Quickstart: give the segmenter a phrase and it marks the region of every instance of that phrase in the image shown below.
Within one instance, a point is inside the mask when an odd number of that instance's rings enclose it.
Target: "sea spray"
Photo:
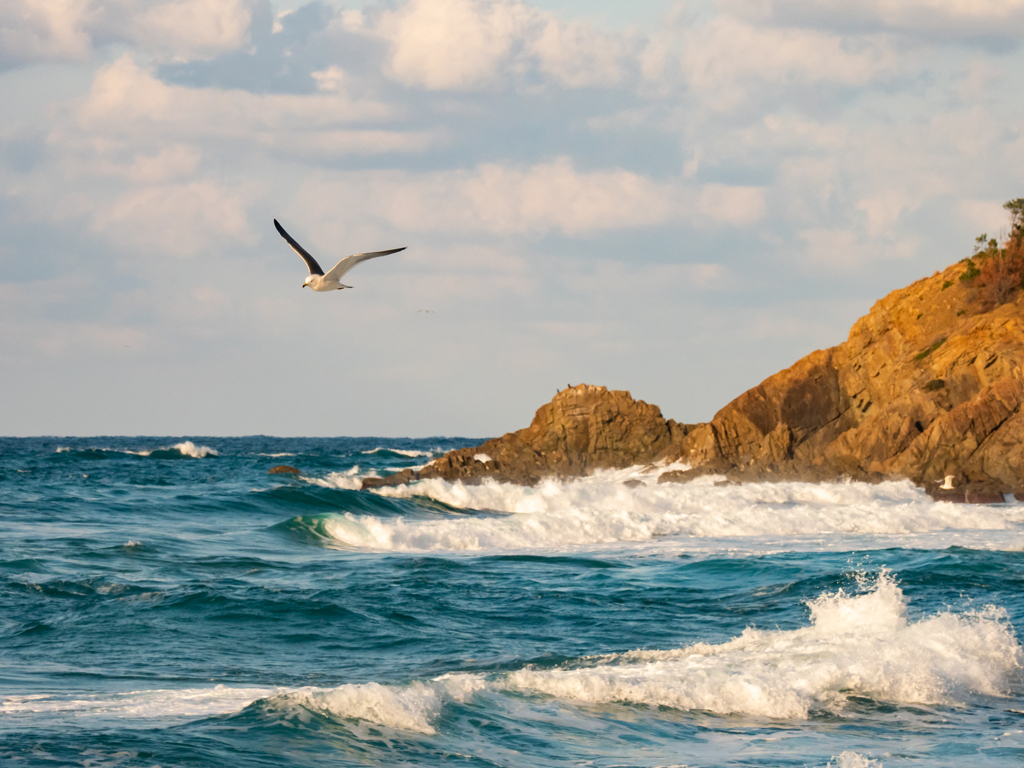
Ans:
[[[839,712],[851,695],[897,704],[961,705],[973,697],[1005,695],[1024,658],[1004,609],[991,607],[958,615],[948,611],[913,622],[907,620],[907,601],[892,576],[883,570],[872,590],[853,596],[840,591],[810,600],[811,626],[789,631],[748,628],[737,639],[718,645],[702,643],[671,651],[640,651],[588,659],[577,668],[549,670],[524,669],[509,674],[504,682],[513,689],[592,703],[618,702],[780,718],[805,718],[815,711]]]
[[[452,507],[505,513],[424,520],[398,518],[388,519],[350,513],[339,515],[325,525],[326,533],[343,546],[381,551],[450,551],[513,550],[645,541],[666,536],[697,538],[732,537],[783,537],[845,534],[909,535],[951,530],[989,530],[1022,529],[1024,505],[969,505],[935,502],[908,481],[871,484],[849,482],[821,484],[791,482],[717,486],[711,477],[684,484],[656,484],[651,473],[636,467],[628,471],[608,472],[569,482],[546,480],[534,488],[486,482],[476,486],[433,480],[376,491],[380,496],[404,498],[428,496]],[[352,474],[309,480],[314,483],[339,488],[355,488],[356,480]],[[634,487],[625,486],[623,479],[638,479],[649,484]]]

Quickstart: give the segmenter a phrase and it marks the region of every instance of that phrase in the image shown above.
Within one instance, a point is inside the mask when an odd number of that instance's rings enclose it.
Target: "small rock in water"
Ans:
[[[277,465],[268,470],[268,474],[293,474],[300,475],[303,473],[297,468],[286,465]]]

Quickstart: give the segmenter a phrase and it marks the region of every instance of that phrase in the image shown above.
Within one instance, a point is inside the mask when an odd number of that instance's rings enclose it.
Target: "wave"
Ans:
[[[848,750],[833,758],[837,762],[830,761],[825,768],[882,768],[883,764],[879,761],[873,760],[856,752]]]
[[[393,458],[402,457],[411,458],[435,456],[435,452],[430,450],[410,450],[394,448],[378,447],[370,450],[360,452],[364,455],[380,455]]]
[[[298,477],[305,482],[322,487],[340,490],[360,490],[363,477],[376,477],[374,472],[360,474],[360,465],[356,465],[348,470],[341,472],[332,472],[323,477],[312,477],[304,475]]]
[[[100,448],[86,448],[82,449],[63,446],[58,447],[54,453],[61,454],[71,454],[78,458],[107,458],[118,455],[126,455],[162,459],[196,458],[198,459],[218,456],[218,450],[205,446],[198,446],[189,440],[171,446],[148,450],[140,450],[136,451],[124,449]]]
[[[187,718],[212,716],[236,712],[257,700],[271,696],[280,690],[272,688],[232,688],[221,684],[211,688],[173,689],[162,689],[121,693],[52,695],[42,694],[19,696],[5,696],[0,699],[0,714],[10,715],[43,713],[82,716],[129,718]]]
[[[688,536],[690,541],[723,537],[835,537],[835,535],[914,535],[954,530],[1011,531],[1019,540],[1024,519],[1024,505],[970,505],[935,502],[909,481],[887,482],[876,485],[848,482],[817,484],[792,482],[716,486],[714,476],[683,484],[657,484],[650,469],[635,469],[607,472],[570,482],[548,480],[533,488],[492,482],[470,485],[431,479],[404,486],[376,489],[375,494],[395,498],[426,496],[458,509],[488,510],[497,514],[426,520],[398,518],[380,519],[371,515],[341,514],[326,524],[328,534],[344,546],[382,551],[490,550],[529,549],[647,541],[664,536]],[[333,487],[358,488],[356,478],[349,473],[341,480],[315,481]],[[627,487],[625,480],[640,480],[639,487]]]
[[[522,708],[523,698],[548,697],[571,703],[657,707],[679,710],[799,720],[819,714],[840,715],[850,699],[863,698],[893,705],[962,706],[981,697],[1005,697],[1020,685],[1024,655],[1004,610],[993,606],[958,613],[948,610],[911,621],[908,609],[909,602],[891,574],[884,571],[871,580],[864,578],[854,591],[825,592],[809,602],[810,625],[792,630],[745,629],[738,637],[720,644],[699,643],[674,650],[645,650],[578,658],[558,668],[539,669],[529,666],[509,672],[478,673],[456,672],[402,685],[369,682],[332,687],[164,689],[117,694],[0,696],[0,715],[46,714],[109,718],[190,718],[232,714],[243,710],[262,712],[273,718],[305,718],[311,713],[336,720],[361,720],[396,729],[433,735],[446,705],[467,703],[479,694],[492,695],[482,706]],[[837,764],[845,768],[874,765],[855,753],[844,753]]]
[[[186,719],[228,715],[256,706],[277,716],[301,715],[301,710],[317,713],[336,720],[357,719],[396,729],[435,734],[434,722],[446,702],[465,702],[477,691],[486,688],[486,683],[480,675],[447,675],[428,682],[415,681],[405,686],[374,683],[346,684],[333,688],[236,688],[220,685],[210,688],[162,689],[114,693],[57,696],[45,694],[0,696],[0,715],[13,716],[30,714],[69,715],[77,719],[85,717],[148,720],[163,718]]]
[[[433,723],[439,716],[442,706],[447,702],[465,702],[475,693],[488,687],[483,678],[477,675],[458,674],[442,676],[426,683],[417,681],[407,686],[382,685],[377,683],[349,684],[330,689],[307,688],[281,695],[266,703],[269,709],[296,706],[336,719],[356,719],[368,721],[382,726],[432,735],[437,733]]]
[[[747,629],[736,639],[719,645],[699,644],[672,651],[641,651],[583,659],[581,668],[549,670],[524,669],[508,674],[503,684],[518,691],[589,703],[624,703],[780,718],[806,718],[813,712],[839,712],[852,696],[892,703],[957,706],[976,696],[1007,696],[1013,681],[1019,676],[1024,656],[1003,609],[991,607],[958,615],[948,611],[913,622],[908,621],[906,598],[890,574],[882,572],[871,590],[854,596],[843,591],[823,595],[810,602],[811,626],[791,631]]]

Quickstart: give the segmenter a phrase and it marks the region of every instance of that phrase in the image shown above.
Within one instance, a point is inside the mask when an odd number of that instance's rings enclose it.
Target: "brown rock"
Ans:
[[[552,401],[538,409],[530,427],[486,442],[480,446],[461,449],[446,454],[419,470],[404,470],[386,478],[369,478],[363,482],[363,488],[397,485],[430,478],[479,482],[488,479],[531,486],[545,477],[580,477],[600,468],[617,468],[651,463],[680,444],[692,428],[665,419],[657,407],[632,398],[628,392],[582,384],[559,392]],[[488,462],[478,461],[475,456],[482,453],[490,457]]]
[[[730,464],[729,478],[746,480],[797,477],[811,480],[826,476],[874,480],[884,477],[906,477],[920,483],[932,483],[947,474],[963,475],[999,488],[1024,486],[1024,328],[1024,301],[1019,294],[1000,307],[984,309],[969,299],[968,288],[957,280],[965,266],[958,264],[886,296],[854,325],[846,342],[830,349],[816,351],[736,398],[707,424],[691,428],[671,458],[698,466]]]
[[[301,471],[297,468],[286,465],[278,465],[268,469],[268,474],[291,474],[302,475]]]
[[[884,297],[854,324],[845,343],[812,353],[736,398],[705,424],[683,425],[663,418],[658,407],[634,399],[627,393],[586,385],[567,388],[538,410],[529,428],[440,457],[421,470],[405,470],[387,478],[364,480],[363,488],[399,484],[433,477],[477,483],[487,479],[531,485],[546,477],[578,477],[597,470],[668,460],[690,464],[690,469],[661,473],[657,483],[686,482],[710,474],[724,474],[730,482],[785,480],[829,481],[844,478],[872,482],[903,476],[930,488],[933,497],[992,503],[1008,489],[1024,488],[1024,298],[1020,289],[1001,306],[980,305],[959,278],[965,265],[956,264]],[[936,485],[948,473],[964,479],[966,487],[937,494]],[[477,461],[477,453],[486,453],[492,461]]]

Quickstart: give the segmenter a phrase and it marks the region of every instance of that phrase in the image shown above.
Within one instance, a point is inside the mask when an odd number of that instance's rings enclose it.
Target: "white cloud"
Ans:
[[[986,233],[990,238],[995,237],[1009,228],[1009,214],[1003,206],[1004,201],[986,200],[973,200],[969,199],[959,202],[959,211],[963,218],[980,233]]]
[[[856,231],[845,229],[830,229],[820,228],[801,231],[798,235],[805,243],[805,265],[815,270],[825,269],[848,272],[872,262],[893,259],[902,260],[914,258],[918,251],[920,241],[915,237],[880,242],[865,238]]]
[[[411,0],[398,10],[383,14],[378,32],[391,41],[390,72],[395,79],[407,85],[419,85],[431,90],[446,89],[464,90],[480,88],[492,82],[509,59],[514,43],[523,36],[525,27],[536,19],[536,12],[517,0]]]
[[[211,58],[222,53],[239,49],[249,45],[254,0],[102,0],[93,0],[91,29],[94,37],[121,40],[131,43],[164,60],[183,61]]]
[[[1024,0],[860,0],[848,3],[836,3],[831,0],[726,0],[723,4],[726,8],[751,19],[795,25],[811,25],[836,29],[859,25],[870,25],[923,37],[933,36],[950,39],[976,36],[1011,37],[1019,38],[1024,35]]]
[[[552,16],[530,47],[537,56],[542,71],[552,76],[562,85],[573,88],[616,85],[622,80],[627,48],[622,36],[598,32],[593,26],[577,21],[564,23]]]
[[[0,13],[0,67],[10,66],[38,61],[50,61],[81,60],[87,58],[91,51],[91,38],[84,29],[90,0],[6,0]]]
[[[878,191],[874,196],[861,200],[855,208],[866,215],[868,236],[874,237],[890,233],[892,227],[904,211],[912,212],[920,207],[922,201],[920,197],[908,193],[890,189]]]
[[[149,255],[168,254],[179,256],[192,256],[220,242],[232,241],[254,244],[256,238],[246,213],[247,204],[251,194],[210,181],[196,181],[187,183],[132,189],[122,194],[109,205],[100,206],[93,216],[93,230],[125,250],[132,252],[142,259]]]
[[[691,86],[705,93],[708,99],[730,107],[742,100],[752,82],[786,85],[795,84],[833,83],[850,86],[862,85],[893,72],[898,58],[882,40],[864,39],[856,46],[849,46],[842,36],[814,30],[765,28],[744,23],[730,17],[720,16],[686,32],[682,61],[684,74]]]
[[[708,184],[701,190],[698,200],[698,209],[702,215],[709,217],[717,222],[740,226],[746,226],[757,222],[764,216],[765,208],[764,189],[759,187],[735,186],[720,184]]]
[[[340,207],[351,216],[383,219],[392,227],[417,232],[484,232],[496,234],[541,234],[551,231],[584,236],[602,231],[654,225],[669,221],[679,210],[678,193],[674,187],[625,170],[577,172],[567,157],[524,169],[497,164],[484,164],[471,171],[448,171],[420,175],[391,172],[368,172],[322,175],[305,183],[297,205],[304,211],[322,208],[327,200],[335,218]]]
[[[0,8],[0,67],[43,61],[82,60],[88,58],[96,46],[111,43],[126,43],[144,48],[149,54],[164,60],[186,61],[213,57],[221,53],[238,49],[248,44],[255,0],[7,0]]]
[[[376,122],[396,117],[396,110],[377,102],[353,100],[344,93],[343,80],[328,69],[322,80],[331,83],[331,92],[310,95],[256,94],[245,91],[167,85],[139,66],[128,54],[98,71],[89,96],[77,110],[79,128],[85,132],[128,141],[161,141],[181,142],[227,138],[246,143],[254,143],[282,154],[310,158],[358,154],[419,151],[444,139],[444,133],[438,130],[401,131],[347,127],[355,123]]]

